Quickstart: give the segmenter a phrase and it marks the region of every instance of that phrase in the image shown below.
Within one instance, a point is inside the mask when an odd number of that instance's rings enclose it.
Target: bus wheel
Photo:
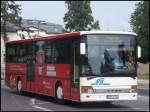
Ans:
[[[20,79],[17,81],[17,91],[20,95],[22,92],[22,83]]]
[[[63,104],[64,102],[64,100],[63,89],[61,85],[58,85],[56,88],[56,92],[55,90],[57,101],[58,103]]]

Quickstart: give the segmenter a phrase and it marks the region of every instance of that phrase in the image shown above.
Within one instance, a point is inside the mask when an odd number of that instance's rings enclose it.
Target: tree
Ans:
[[[21,25],[21,19],[22,19],[19,15],[21,10],[20,7],[20,5],[18,5],[13,1],[1,1],[1,15],[2,29],[3,36],[2,36],[4,40],[5,41],[9,40],[8,39],[6,31],[6,23],[8,22],[20,27]]]
[[[143,1],[141,2],[140,2],[136,4],[136,8],[134,12],[131,14],[130,23],[131,26],[133,31],[136,33],[137,33],[138,46],[139,44],[142,48],[142,56],[138,61],[142,62],[144,63],[149,62],[149,1]]]
[[[94,21],[94,19],[91,14],[92,14],[92,11],[90,5],[90,1],[66,1],[65,4],[67,4],[68,11],[67,12],[64,17],[65,29],[65,30],[69,32],[72,31],[90,30],[93,29],[100,29],[99,25],[99,21],[97,20],[98,21]]]

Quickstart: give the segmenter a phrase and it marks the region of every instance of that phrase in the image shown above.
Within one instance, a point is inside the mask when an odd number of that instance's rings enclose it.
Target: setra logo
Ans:
[[[96,80],[96,85],[100,85],[103,84],[104,80],[104,78],[101,78]]]
[[[95,83],[90,84],[92,85],[109,85],[109,83],[104,83],[104,78],[102,77],[103,78],[98,78],[95,82]]]

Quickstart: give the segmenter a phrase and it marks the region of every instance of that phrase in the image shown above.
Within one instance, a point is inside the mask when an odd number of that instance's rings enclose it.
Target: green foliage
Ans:
[[[145,74],[141,74],[143,75],[139,74],[138,76],[138,79],[147,80],[149,80],[149,73]]]
[[[64,30],[65,32],[78,31],[88,30],[95,29],[100,29],[99,25],[99,21],[94,21],[94,19],[91,14],[92,14],[92,11],[90,5],[90,1],[66,1],[65,3],[67,6],[68,11],[67,12],[64,17],[65,28]]]
[[[142,55],[141,59],[137,60],[144,63],[149,62],[149,1],[141,1],[143,2],[138,2],[140,3],[136,4],[136,8],[134,12],[132,14],[130,20],[130,24],[134,32],[137,33],[138,46],[139,44],[142,48]]]
[[[19,15],[21,10],[20,7],[21,6],[14,3],[16,2],[12,1],[1,1],[1,21],[3,22],[2,29],[3,37],[6,42],[7,38],[6,27],[6,22],[12,23],[13,24],[17,26],[20,26],[21,24],[21,19],[22,19]]]

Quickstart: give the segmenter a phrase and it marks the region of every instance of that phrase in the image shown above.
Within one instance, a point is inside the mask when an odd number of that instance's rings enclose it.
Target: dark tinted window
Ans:
[[[70,63],[70,56],[71,52],[70,54],[71,50],[71,43],[69,39],[54,39],[56,40],[51,40],[45,41],[44,45],[43,46],[44,51],[45,55],[45,62],[48,63]]]
[[[15,52],[15,46],[13,45],[6,45],[6,62],[10,62],[14,60]]]
[[[33,46],[33,43],[19,43],[21,44],[7,45],[6,48],[6,61],[9,62],[23,62],[34,61],[35,55],[34,56],[35,46]]]
[[[67,39],[60,39],[56,40],[55,46],[58,53],[57,58],[57,63],[70,63],[71,51],[71,40]]]
[[[45,59],[45,63],[56,63],[56,59],[58,54],[53,40],[49,40],[47,41],[43,41],[44,43],[42,47],[43,51],[44,49]]]
[[[7,45],[6,50],[6,58],[7,62],[21,62],[36,61],[36,56],[37,52],[41,50],[44,51],[45,58],[45,62],[43,63],[51,63],[66,64],[70,64],[71,58],[72,49],[73,43],[72,45],[73,39],[69,38],[68,39],[64,38],[66,39],[57,39],[42,41],[35,41],[31,43],[22,43],[15,45]]]

